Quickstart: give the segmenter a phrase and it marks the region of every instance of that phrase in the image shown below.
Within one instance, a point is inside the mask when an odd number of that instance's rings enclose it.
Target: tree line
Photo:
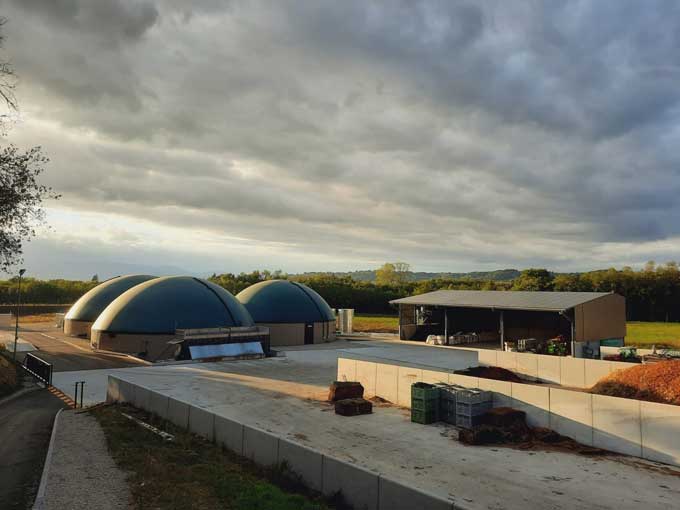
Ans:
[[[529,269],[522,271],[518,277],[509,281],[481,280],[466,278],[437,278],[421,281],[409,281],[402,272],[408,271],[407,265],[389,265],[383,266],[378,283],[355,280],[349,276],[341,276],[330,274],[298,275],[288,275],[280,271],[258,271],[236,274],[231,273],[213,274],[208,279],[234,294],[257,282],[276,278],[291,279],[307,285],[324,297],[332,308],[354,308],[357,313],[382,314],[395,314],[396,310],[388,301],[403,297],[442,289],[473,290],[484,290],[577,291],[616,292],[626,297],[627,320],[680,322],[680,269],[675,262],[659,265],[651,262],[639,271],[629,267],[570,274],[556,274],[544,269]],[[72,303],[98,283],[94,277],[91,281],[57,280],[39,280],[25,277],[22,281],[22,301],[26,303],[47,304],[65,304]],[[16,303],[17,278],[0,282],[0,304],[11,304]]]

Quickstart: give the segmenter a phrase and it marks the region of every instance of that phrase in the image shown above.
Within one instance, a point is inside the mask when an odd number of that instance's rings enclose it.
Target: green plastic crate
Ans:
[[[416,423],[423,424],[430,424],[438,421],[438,413],[435,411],[423,411],[419,410],[411,409],[411,421]]]
[[[434,412],[438,410],[439,404],[439,400],[429,400],[412,397],[411,402],[411,408],[419,411]]]
[[[416,382],[411,385],[411,395],[412,399],[428,400],[432,400],[437,401],[439,398],[439,388],[431,384],[420,382]]]

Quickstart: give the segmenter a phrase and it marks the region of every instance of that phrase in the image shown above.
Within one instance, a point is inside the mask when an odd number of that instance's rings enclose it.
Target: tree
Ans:
[[[376,284],[381,285],[386,285],[399,286],[405,284],[408,280],[408,275],[410,271],[410,265],[404,262],[397,262],[393,263],[386,263],[380,268],[376,270]]]
[[[35,147],[23,152],[11,144],[0,150],[0,271],[8,271],[10,267],[21,262],[23,242],[35,236],[35,227],[44,221],[43,199],[60,197],[49,188],[38,183],[38,178],[44,169],[43,165],[49,160],[42,154],[40,147]],[[15,79],[13,70],[9,62],[0,61],[0,103],[4,103],[7,108],[7,114],[0,114],[0,128],[4,137],[12,113],[16,112],[17,106],[14,94]],[[0,17],[0,29],[7,21]],[[0,48],[4,38],[0,33]]]
[[[553,290],[553,275],[548,270],[531,268],[522,271],[520,275],[515,281],[511,290],[540,291],[546,291]]]
[[[99,283],[99,279],[98,274],[94,274],[91,279],[91,282]]]

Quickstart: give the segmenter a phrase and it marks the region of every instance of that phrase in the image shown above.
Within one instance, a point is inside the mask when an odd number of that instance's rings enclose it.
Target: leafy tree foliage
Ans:
[[[392,263],[386,263],[376,271],[376,276],[375,280],[377,285],[385,285],[400,286],[407,282],[410,271],[410,265],[404,262],[396,262]]]
[[[44,221],[43,200],[47,198],[59,198],[50,188],[39,184],[37,178],[43,171],[43,166],[48,160],[37,146],[24,152],[12,145],[0,149],[0,271],[8,271],[11,266],[20,262],[23,242],[35,235],[35,226]],[[11,113],[16,112],[17,105],[14,93],[15,79],[13,70],[9,62],[0,61],[0,103],[6,105],[7,113],[0,114],[0,134],[5,135]],[[0,17],[0,29],[7,21]],[[0,48],[4,37],[0,33]]]

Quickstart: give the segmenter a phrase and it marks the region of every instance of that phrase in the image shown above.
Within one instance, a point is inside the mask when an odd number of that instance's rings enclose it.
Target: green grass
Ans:
[[[151,508],[161,510],[206,510],[211,509],[252,510],[326,510],[332,507],[320,496],[306,490],[294,476],[281,467],[269,470],[261,469],[251,462],[157,418],[127,406],[107,406],[92,411],[99,421],[106,435],[109,449],[118,465],[128,473],[128,479],[136,508],[141,509]],[[175,435],[175,442],[167,442],[121,415],[120,410]]]
[[[658,347],[668,347],[680,349],[680,323],[650,322],[627,322],[627,328],[626,345],[642,347],[650,347],[655,344]],[[398,317],[381,315],[366,315],[362,314],[354,316],[354,330],[358,332],[381,332],[396,333],[398,330]]]
[[[392,333],[398,333],[399,318],[395,316],[373,315],[365,315],[354,315],[353,328],[355,332],[369,332]]]
[[[665,347],[680,348],[680,323],[652,322],[627,322],[627,328],[626,345],[642,347],[650,347],[655,344],[658,347]]]

